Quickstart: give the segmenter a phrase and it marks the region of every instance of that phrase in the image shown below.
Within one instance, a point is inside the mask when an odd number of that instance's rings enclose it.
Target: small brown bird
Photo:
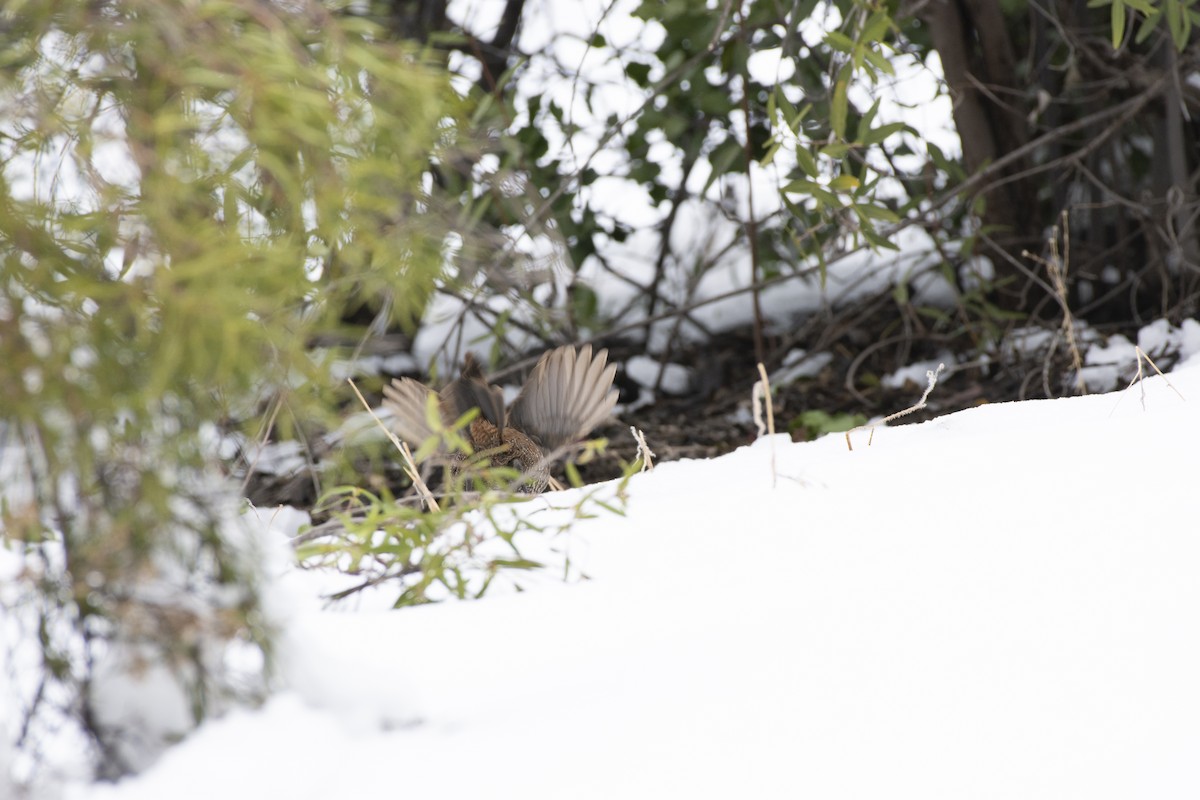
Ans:
[[[469,410],[479,408],[481,413],[470,423],[464,433],[475,452],[495,450],[490,456],[491,464],[519,469],[526,476],[525,490],[539,492],[545,489],[550,479],[550,464],[563,454],[563,449],[580,440],[608,416],[617,402],[619,391],[613,387],[616,365],[606,365],[607,349],[593,355],[591,345],[584,345],[578,352],[569,344],[543,354],[506,413],[501,388],[487,383],[476,359],[468,352],[461,375],[437,394],[442,424],[447,427]],[[384,406],[394,413],[393,431],[415,449],[435,434],[426,420],[427,398],[434,392],[428,386],[409,378],[401,378],[384,387]]]

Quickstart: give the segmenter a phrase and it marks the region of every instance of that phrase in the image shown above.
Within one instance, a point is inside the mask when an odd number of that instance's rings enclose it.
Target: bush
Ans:
[[[421,52],[392,43],[370,23],[331,15],[321,3],[69,1],[6,8],[0,74],[0,376],[5,396],[0,418],[5,484],[0,520],[4,545],[14,556],[7,623],[28,625],[40,644],[38,680],[9,687],[19,695],[18,772],[32,782],[40,732],[68,718],[90,742],[98,774],[111,777],[142,766],[167,742],[235,698],[255,695],[269,666],[270,630],[258,607],[255,559],[238,527],[238,489],[221,467],[228,420],[269,418],[281,431],[328,423],[334,411],[333,383],[306,348],[315,337],[339,332],[347,310],[367,305],[384,325],[418,318],[440,270],[444,233],[421,200],[431,158],[455,142],[455,99],[442,72],[424,66]],[[257,679],[237,682],[227,663],[232,651],[257,651]],[[121,701],[135,686],[156,687],[156,709],[139,709]]]

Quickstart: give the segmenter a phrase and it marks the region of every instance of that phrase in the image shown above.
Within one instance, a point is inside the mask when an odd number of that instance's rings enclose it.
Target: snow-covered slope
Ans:
[[[702,797],[937,798],[1196,797],[1200,789],[1200,530],[1196,502],[1200,459],[1200,364],[1171,374],[1183,400],[1158,377],[1127,392],[1062,400],[989,405],[916,425],[856,434],[851,452],[840,435],[801,445],[778,436],[712,461],[669,463],[632,481],[628,516],[586,520],[570,534],[571,559],[587,580],[536,582],[528,591],[400,611],[319,609],[314,576],[285,570],[275,585],[274,603],[288,611],[281,657],[286,686],[261,710],[239,712],[205,726],[143,775],[115,786],[72,787],[75,800],[286,797],[559,798]],[[779,476],[772,487],[772,448]]]

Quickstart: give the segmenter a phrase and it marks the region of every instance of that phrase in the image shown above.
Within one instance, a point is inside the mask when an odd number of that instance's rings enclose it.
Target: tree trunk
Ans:
[[[933,0],[921,11],[921,19],[929,26],[932,42],[941,58],[945,78],[953,100],[953,117],[962,142],[964,168],[972,173],[1024,145],[1029,139],[1028,111],[1033,92],[1018,79],[1015,51],[1000,6],[991,0]],[[981,220],[994,231],[993,237],[1012,257],[1021,258],[1021,250],[1036,245],[1040,225],[1036,217],[1037,186],[1016,177],[1029,165],[1023,158],[1005,169],[999,180],[981,193],[986,204]],[[1006,307],[1019,307],[1022,291],[1010,288],[995,298]],[[998,277],[1017,274],[1005,258],[996,258]]]

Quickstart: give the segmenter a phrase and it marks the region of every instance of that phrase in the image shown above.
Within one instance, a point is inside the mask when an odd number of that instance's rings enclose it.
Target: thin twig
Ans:
[[[746,137],[743,146],[744,167],[746,175],[747,215],[744,226],[749,247],[750,284],[757,285],[761,272],[758,237],[759,224],[756,218],[753,167],[756,162],[752,148],[752,139],[749,122],[752,118],[749,100],[750,75],[747,68],[742,76],[742,82],[740,103],[746,124]],[[761,290],[756,289],[750,294],[753,314],[753,341],[756,361],[761,364],[766,358],[763,332],[765,327],[761,303]],[[747,37],[745,19],[741,18],[738,36],[745,41]]]
[[[775,430],[772,399],[768,374],[763,363],[759,362],[757,366],[760,378],[754,385],[752,391],[752,403],[754,419],[760,437],[766,432],[769,436],[770,457],[772,480],[772,489],[777,485],[777,475],[775,444],[774,438]],[[763,411],[765,407],[765,425],[763,418]]]
[[[439,505],[420,475],[410,449],[408,445],[400,440],[377,416],[360,392],[352,379],[347,377],[347,381],[368,413],[402,455],[404,459],[404,470],[412,482],[414,488],[426,503],[430,511],[440,511]]]
[[[642,461],[641,472],[653,471],[655,453],[649,448],[643,432],[634,426],[630,426],[630,430],[637,444],[637,450],[636,457]]]
[[[870,435],[868,441],[868,447],[872,445],[874,432],[876,427],[925,408],[927,404],[927,399],[936,385],[938,377],[945,368],[945,363],[940,363],[935,370],[927,370],[926,374],[928,383],[926,388],[918,402],[911,406],[888,416],[876,423],[856,427],[846,431],[845,436],[848,449],[852,451],[851,433],[866,428],[870,430]]]
[[[257,465],[270,438],[277,417],[283,405],[282,395],[277,395],[272,403],[272,408],[264,425],[261,437],[257,442],[252,461],[247,460],[246,473],[239,491],[239,495],[245,496],[248,485],[254,473],[254,469]]]
[[[1140,346],[1135,346],[1135,351],[1137,358],[1137,371],[1127,388],[1131,388],[1136,382],[1139,386],[1140,390],[1140,400],[1143,411],[1146,411],[1146,395],[1144,385],[1144,374],[1142,364],[1143,358],[1180,398],[1182,400],[1186,402],[1186,399],[1157,366],[1151,358],[1142,350]]]
[[[1024,250],[1021,254],[1043,265],[1047,270],[1054,290],[1053,294],[1062,309],[1063,319],[1061,326],[1067,341],[1072,360],[1072,365],[1076,375],[1076,385],[1081,394],[1088,393],[1083,371],[1083,362],[1068,301],[1068,292],[1066,279],[1069,268],[1070,246],[1069,211],[1065,209],[1061,213],[1062,225],[1063,251],[1060,258],[1058,247],[1059,227],[1053,228],[1048,242],[1051,255],[1048,260]],[[1049,387],[1045,387],[1049,396]]]

